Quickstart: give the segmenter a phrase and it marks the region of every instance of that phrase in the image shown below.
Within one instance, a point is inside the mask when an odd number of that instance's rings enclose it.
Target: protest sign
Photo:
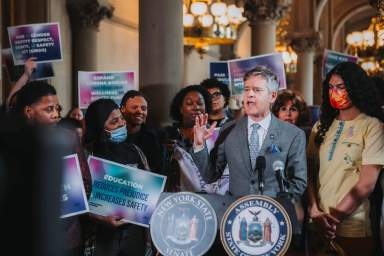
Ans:
[[[224,84],[229,85],[228,65],[227,61],[217,61],[213,62],[210,62],[209,65],[209,77],[211,78],[215,78],[219,81],[223,82]]]
[[[129,90],[134,90],[134,71],[110,72],[89,72],[79,71],[78,74],[79,105],[80,109],[87,109],[91,102],[101,98],[107,98],[113,100],[119,105],[124,94]]]
[[[11,49],[7,48],[8,49],[2,49],[2,63],[5,68],[7,74],[10,82],[13,83],[17,81],[22,75],[24,72],[24,65],[17,65],[15,66],[13,61]],[[32,73],[29,80],[31,81],[38,80],[48,79],[54,76],[54,72],[52,63],[48,62],[44,63],[37,63],[35,69]]]
[[[322,73],[322,79],[326,79],[325,78],[328,72],[332,70],[333,67],[342,62],[352,62],[357,63],[358,59],[358,57],[338,52],[325,49],[324,52],[323,62]]]
[[[62,60],[61,41],[59,23],[42,23],[40,24],[32,24],[8,27],[8,32],[9,40],[15,65],[23,65],[27,59],[31,57],[35,57],[37,62],[49,62]]]
[[[61,217],[63,218],[81,214],[89,211],[86,195],[77,154],[73,154],[63,158],[63,177],[61,199]]]
[[[124,221],[147,227],[161,193],[165,185],[166,177],[146,171],[135,168],[92,156],[90,156],[88,162],[92,177],[92,193],[89,202],[90,212],[104,216],[117,216],[122,217]]]
[[[231,87],[231,95],[241,95],[244,88],[244,84],[243,79],[245,74],[257,66],[263,66],[269,68],[277,77],[279,81],[279,90],[286,88],[286,80],[283,60],[282,59],[282,55],[279,53],[272,53],[274,54],[269,54],[251,57],[250,58],[238,59],[228,61],[229,80]]]

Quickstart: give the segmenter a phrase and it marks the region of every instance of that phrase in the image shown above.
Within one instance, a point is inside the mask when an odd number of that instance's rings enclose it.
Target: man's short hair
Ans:
[[[55,88],[51,85],[44,81],[33,81],[28,83],[17,92],[17,96],[16,100],[15,109],[16,112],[22,113],[24,109],[26,106],[30,106],[35,103],[39,101],[42,97],[46,96],[55,95],[57,94]]]
[[[244,82],[252,78],[253,77],[260,76],[266,80],[267,86],[270,92],[277,92],[279,87],[279,82],[277,76],[268,68],[264,66],[257,66],[250,70],[244,75]]]
[[[120,107],[123,108],[128,100],[131,98],[133,98],[139,96],[143,98],[147,101],[147,100],[143,94],[139,91],[134,90],[130,90],[126,92],[123,97],[120,104]]]

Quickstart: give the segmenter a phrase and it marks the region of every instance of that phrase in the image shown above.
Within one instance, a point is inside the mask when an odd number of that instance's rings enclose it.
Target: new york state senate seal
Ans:
[[[162,255],[173,256],[197,256],[202,255],[209,250],[215,239],[217,231],[217,218],[214,210],[207,200],[196,194],[188,192],[180,192],[172,195],[166,198],[158,204],[152,216],[150,223],[150,231],[153,243]]]
[[[225,213],[222,220],[220,234],[223,245],[227,253],[232,256],[252,256],[256,255],[261,256],[265,256],[284,255],[289,247],[292,236],[292,228],[289,216],[280,203],[269,197],[263,196],[252,195],[243,197],[232,203]]]

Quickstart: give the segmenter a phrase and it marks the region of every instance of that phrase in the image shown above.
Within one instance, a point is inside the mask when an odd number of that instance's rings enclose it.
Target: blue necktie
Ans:
[[[249,145],[250,156],[252,167],[253,170],[254,168],[256,163],[256,159],[259,153],[259,137],[258,132],[257,132],[260,127],[260,125],[256,123],[255,123],[251,125],[252,129]]]

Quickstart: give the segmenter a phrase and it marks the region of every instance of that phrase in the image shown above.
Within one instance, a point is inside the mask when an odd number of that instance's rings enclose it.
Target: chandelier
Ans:
[[[384,61],[384,29],[380,29],[377,21],[377,17],[373,17],[369,26],[367,30],[361,31],[355,31],[347,35],[346,41],[349,47],[348,52],[353,55],[359,57],[358,62],[364,70],[365,70],[370,74],[374,74],[383,71]]]
[[[239,25],[246,20],[243,16],[243,8],[238,7],[234,4],[227,5],[225,2],[218,0],[184,0],[183,9],[184,42],[184,45],[194,47],[200,55],[201,58],[209,49],[209,45],[214,45],[233,44],[237,38],[237,30]]]
[[[275,49],[277,53],[278,52],[282,54],[282,57],[286,74],[292,74],[297,72],[297,59],[298,57],[296,53],[290,45],[290,40],[288,35],[290,19],[290,14],[288,13],[284,18],[280,20],[277,26],[276,33],[276,45]]]
[[[378,0],[377,4],[378,14],[378,25],[380,29],[383,29],[384,27],[384,0]]]
[[[276,52],[278,52],[282,54],[283,63],[284,63],[285,72],[288,73],[296,73],[297,71],[297,59],[298,57],[296,53],[292,48],[292,47],[286,44],[279,44],[277,45],[276,46]]]
[[[359,57],[358,62],[365,71],[370,75],[380,73],[384,71],[384,4],[384,0],[379,0],[377,6],[379,11],[377,16],[371,18],[371,22],[367,30],[361,31],[355,31],[347,35],[346,40],[348,47],[348,53],[353,55]]]

